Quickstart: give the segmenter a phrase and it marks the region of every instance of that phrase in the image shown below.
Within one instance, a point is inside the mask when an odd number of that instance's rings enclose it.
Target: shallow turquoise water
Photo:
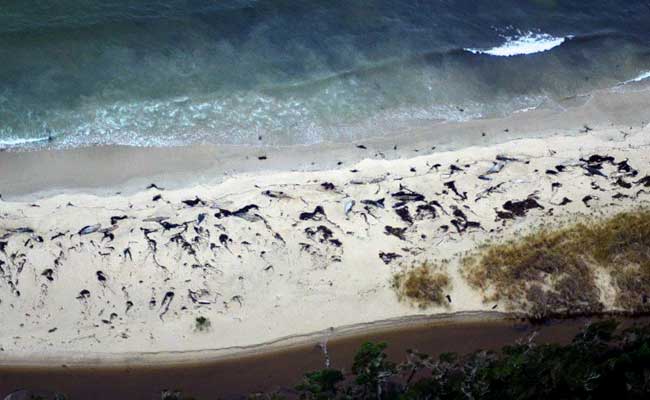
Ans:
[[[643,1],[558,1],[550,0],[444,1],[438,0],[402,1],[376,0],[367,1],[139,0],[28,2],[13,0],[0,5],[0,125],[0,147],[69,147],[99,144],[126,144],[142,146],[180,145],[195,142],[268,145],[343,141],[385,134],[417,121],[457,120],[504,115],[520,109],[551,105],[558,99],[597,88],[608,87],[650,71],[650,7]]]

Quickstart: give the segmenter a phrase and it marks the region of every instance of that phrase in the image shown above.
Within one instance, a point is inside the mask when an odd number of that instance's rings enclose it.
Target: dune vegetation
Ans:
[[[462,260],[462,273],[471,286],[482,291],[486,302],[504,301],[509,309],[526,312],[532,316],[541,318],[553,314],[574,314],[600,312],[608,305],[623,311],[636,312],[650,311],[648,297],[650,293],[650,210],[642,210],[620,213],[608,218],[590,222],[583,222],[555,230],[542,230],[503,244],[488,245]],[[606,304],[603,291],[613,290],[613,304]]]
[[[393,275],[392,286],[396,292],[400,301],[405,301],[415,305],[421,308],[425,308],[432,305],[439,306],[446,305],[447,301],[444,294],[450,289],[451,283],[447,274],[438,270],[440,269],[426,261],[422,263],[402,270]]]

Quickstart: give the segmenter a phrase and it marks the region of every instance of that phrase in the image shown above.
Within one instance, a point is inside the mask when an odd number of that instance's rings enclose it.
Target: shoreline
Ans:
[[[128,368],[137,368],[143,370],[162,367],[169,368],[196,367],[206,364],[245,360],[260,357],[268,357],[298,349],[320,347],[325,343],[350,340],[354,341],[361,337],[376,336],[414,330],[431,329],[450,327],[461,328],[471,325],[505,325],[521,323],[540,328],[548,325],[548,322],[536,322],[524,313],[491,311],[463,311],[452,313],[409,315],[398,318],[361,323],[279,338],[271,341],[252,345],[223,348],[208,348],[196,350],[178,351],[118,353],[86,352],[82,354],[68,353],[53,355],[43,359],[23,358],[0,358],[0,369],[9,369],[13,371],[28,370],[32,371],[47,370],[54,368],[104,370]],[[597,313],[577,314],[566,315],[562,314],[548,316],[545,320],[559,326],[565,322],[572,323],[586,319],[618,319],[632,322],[650,317],[650,313],[639,312],[606,311]]]
[[[497,319],[491,322],[482,320],[430,325],[416,324],[400,330],[371,332],[357,336],[331,338],[324,342],[267,352],[261,352],[241,357],[215,360],[192,364],[149,364],[144,366],[118,365],[109,366],[101,365],[78,366],[22,367],[1,366],[0,393],[5,394],[20,388],[28,388],[36,391],[30,393],[52,396],[57,392],[73,398],[126,399],[158,398],[164,389],[180,390],[184,395],[204,399],[217,397],[225,399],[242,399],[248,393],[286,393],[300,381],[306,372],[319,370],[326,367],[347,371],[361,345],[366,342],[387,343],[386,353],[390,361],[402,362],[410,351],[428,354],[434,359],[443,353],[470,354],[476,351],[500,351],[503,346],[532,341],[539,345],[569,343],[586,325],[603,320],[597,316],[548,321],[544,324],[534,325],[529,322]],[[648,322],[648,317],[633,318],[615,317],[621,329]]]
[[[526,319],[523,314],[488,311],[466,311],[449,314],[411,315],[392,319],[361,323],[307,333],[293,335],[253,345],[222,348],[208,348],[196,350],[131,353],[72,353],[55,355],[35,361],[29,357],[23,358],[0,358],[0,368],[23,369],[47,369],[55,367],[76,368],[100,368],[105,369],[129,367],[138,368],[155,368],[159,366],[172,367],[193,366],[202,364],[271,355],[293,349],[318,345],[324,341],[344,340],[374,334],[380,334],[410,329],[451,325],[477,324],[494,322],[498,323]]]
[[[471,147],[493,146],[517,140],[565,136],[578,136],[592,129],[598,130],[619,128],[633,131],[650,123],[650,117],[644,113],[650,106],[650,89],[618,91],[614,88],[568,98],[555,109],[542,108],[513,114],[503,118],[479,119],[460,122],[415,121],[407,128],[378,137],[342,143],[328,142],[311,145],[300,145],[284,147],[195,144],[177,147],[160,147],[100,146],[58,150],[0,150],[0,194],[4,200],[15,201],[37,200],[59,194],[83,193],[109,196],[116,193],[133,195],[152,182],[171,190],[176,190],[195,185],[215,185],[237,175],[257,173],[276,173],[286,171],[320,171],[349,167],[365,159],[394,160],[460,150]]]

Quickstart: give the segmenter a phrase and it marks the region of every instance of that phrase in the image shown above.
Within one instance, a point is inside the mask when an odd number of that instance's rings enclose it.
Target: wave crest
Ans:
[[[573,38],[573,36],[561,37],[555,37],[549,34],[529,32],[522,36],[512,37],[505,37],[506,42],[500,46],[489,49],[484,49],[466,48],[463,50],[476,54],[483,54],[495,56],[506,57],[538,53],[548,51],[563,44],[565,41]]]

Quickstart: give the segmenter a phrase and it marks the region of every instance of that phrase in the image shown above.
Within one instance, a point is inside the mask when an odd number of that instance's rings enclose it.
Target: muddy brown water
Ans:
[[[188,365],[145,367],[101,367],[0,368],[0,396],[4,396],[21,389],[40,390],[67,394],[69,400],[86,399],[100,400],[107,399],[159,399],[162,389],[180,389],[184,395],[193,396],[200,400],[215,399],[240,399],[251,393],[281,390],[286,393],[299,382],[304,372],[325,368],[326,357],[322,345],[312,344],[269,353]],[[406,349],[412,349],[436,356],[444,352],[468,353],[480,349],[498,349],[507,344],[529,339],[533,335],[536,343],[568,343],[578,331],[589,323],[601,319],[594,317],[566,320],[554,320],[542,325],[535,325],[519,320],[470,321],[451,323],[427,323],[416,326],[328,340],[327,351],[332,367],[349,369],[354,355],[359,346],[366,341],[382,341],[388,344],[387,353],[394,362],[404,361]],[[650,317],[639,319],[620,319],[624,326],[637,322],[649,323]],[[16,395],[12,400],[22,398]]]

